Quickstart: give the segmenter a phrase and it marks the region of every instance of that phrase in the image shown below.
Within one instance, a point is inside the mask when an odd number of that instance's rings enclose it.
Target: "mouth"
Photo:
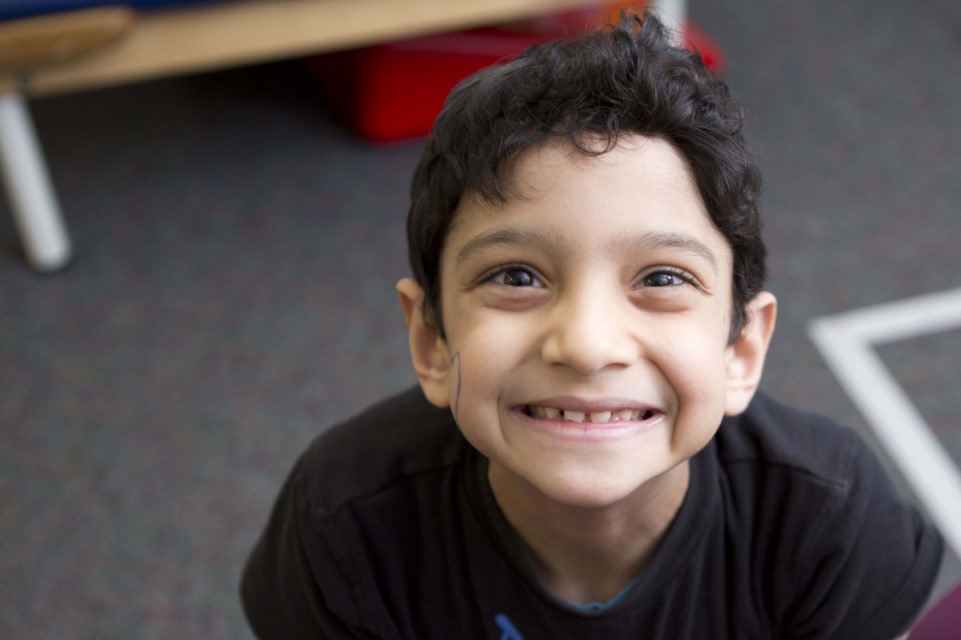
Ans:
[[[634,423],[647,421],[655,417],[656,411],[649,409],[621,408],[587,411],[582,411],[542,405],[525,405],[520,408],[522,414],[535,419],[574,423],[587,423],[608,424],[625,422],[626,423]]]

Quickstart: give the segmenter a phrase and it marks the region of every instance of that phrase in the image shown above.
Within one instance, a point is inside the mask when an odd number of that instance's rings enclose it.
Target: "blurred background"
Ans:
[[[408,273],[404,233],[408,183],[424,139],[397,131],[398,141],[373,141],[358,135],[358,118],[375,127],[400,109],[379,96],[366,101],[375,110],[361,117],[356,82],[336,74],[358,63],[358,57],[276,61],[39,96],[28,101],[76,253],[66,268],[43,274],[26,265],[8,201],[0,201],[0,639],[250,638],[236,596],[240,568],[296,455],[325,427],[414,382],[393,283]],[[763,387],[777,398],[850,424],[876,447],[911,499],[917,496],[807,336],[813,318],[961,287],[961,3],[926,0],[908,3],[879,0],[690,0],[687,10],[720,72],[745,107],[747,135],[766,177],[763,203],[771,288],[780,298],[779,324]],[[961,325],[938,333],[878,347],[878,353],[954,461],[961,461]],[[936,593],[961,580],[961,563],[948,552]],[[403,48],[362,54],[376,59],[368,80],[402,56]],[[423,78],[400,90],[398,104],[436,73],[414,54]]]

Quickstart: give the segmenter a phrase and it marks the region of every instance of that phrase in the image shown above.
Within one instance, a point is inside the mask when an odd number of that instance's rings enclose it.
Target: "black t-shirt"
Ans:
[[[323,638],[550,640],[671,639],[789,639],[892,640],[908,628],[929,595],[941,558],[941,538],[895,490],[871,451],[852,431],[758,396],[742,416],[725,420],[714,439],[691,460],[691,483],[684,501],[661,546],[629,590],[604,609],[588,611],[557,600],[539,584],[495,502],[486,479],[487,461],[461,437],[449,412],[431,407],[416,389],[383,402],[319,436],[295,466],[279,496],[267,528],[250,557],[242,581],[243,604],[251,626],[261,640],[291,640]]]

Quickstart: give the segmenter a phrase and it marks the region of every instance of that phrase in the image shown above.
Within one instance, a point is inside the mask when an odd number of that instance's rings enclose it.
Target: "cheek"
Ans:
[[[450,360],[449,395],[455,418],[459,417],[458,408],[472,405],[481,397],[486,395],[492,378],[496,378],[496,359],[490,357],[494,348],[494,342],[481,331],[475,330],[464,332],[461,327],[449,327],[448,332],[448,343],[452,353]]]
[[[693,405],[706,411],[723,413],[724,401],[726,386],[726,362],[725,355],[721,348],[715,345],[705,345],[700,349],[693,349],[688,352],[685,359],[687,363],[684,373],[679,376],[678,389],[683,404]]]
[[[493,319],[479,318],[468,326],[451,326],[447,333],[452,355],[450,360],[449,397],[454,416],[459,421],[482,414],[488,419],[497,411],[499,403],[518,376],[523,373],[522,363],[527,349],[516,326],[507,326]]]
[[[703,448],[715,434],[723,419],[726,405],[723,368],[713,361],[702,360],[693,360],[698,364],[683,378],[676,377],[672,380],[673,390],[676,395],[677,411],[674,421],[670,447],[680,458],[690,458]]]
[[[669,357],[665,358],[662,370],[676,397],[678,430],[676,437],[698,441],[713,434],[724,414],[726,395],[726,335],[704,332],[691,334],[673,344]]]
[[[460,352],[465,376],[469,370],[482,374],[487,371],[494,372],[510,369],[531,350],[530,344],[531,329],[526,322],[494,313],[477,313],[476,311],[471,314],[469,322],[457,323],[448,331],[448,339],[452,352]],[[466,313],[461,317],[468,317]]]

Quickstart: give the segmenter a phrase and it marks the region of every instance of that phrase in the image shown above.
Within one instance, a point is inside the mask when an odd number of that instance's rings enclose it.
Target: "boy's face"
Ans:
[[[748,330],[735,343],[727,343],[732,301],[732,253],[724,237],[712,224],[681,155],[665,140],[636,136],[623,139],[612,151],[590,158],[560,143],[532,149],[520,158],[514,173],[514,196],[506,206],[492,206],[475,197],[464,202],[450,231],[441,260],[441,292],[444,339],[431,331],[416,311],[421,291],[410,279],[398,284],[411,327],[412,355],[426,396],[437,405],[449,405],[466,439],[490,460],[491,476],[501,485],[517,482],[563,504],[588,507],[611,506],[686,461],[712,438],[724,414],[741,412],[756,387],[774,317],[774,300],[764,293],[755,301]]]

